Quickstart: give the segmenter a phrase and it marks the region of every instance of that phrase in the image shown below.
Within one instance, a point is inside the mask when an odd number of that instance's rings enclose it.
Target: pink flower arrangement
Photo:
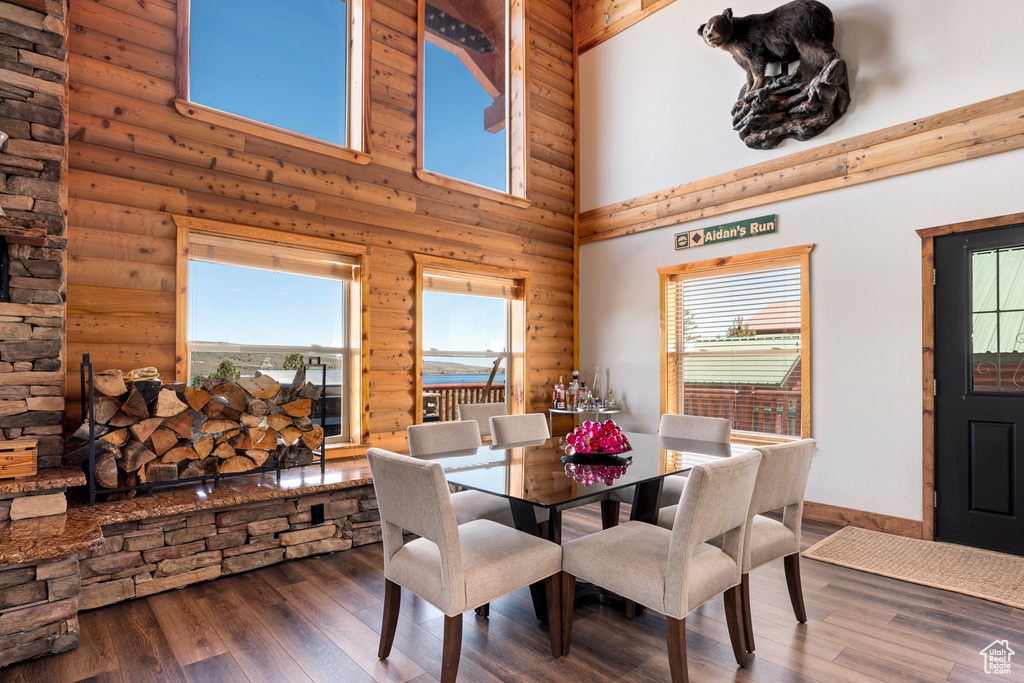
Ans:
[[[608,420],[603,423],[592,421],[585,421],[567,435],[564,449],[567,455],[597,453],[612,454],[621,453],[631,449],[629,443],[625,435],[613,420]]]
[[[562,447],[566,454],[562,459],[566,475],[586,486],[602,481],[609,486],[624,474],[631,463],[631,458],[615,455],[632,449],[624,433],[611,419],[603,423],[585,421],[566,437],[566,444]],[[596,462],[586,462],[589,456],[593,457]]]

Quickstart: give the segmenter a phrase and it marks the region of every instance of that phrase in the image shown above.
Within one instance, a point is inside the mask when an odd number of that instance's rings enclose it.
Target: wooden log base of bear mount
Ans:
[[[301,369],[290,386],[283,387],[267,375],[231,382],[222,378],[209,378],[200,389],[180,383],[162,384],[159,379],[133,380],[124,384],[120,370],[95,374],[100,378],[94,400],[95,480],[102,488],[114,488],[278,467],[311,464],[325,437],[322,427],[310,419],[312,404],[322,393],[322,387],[307,382]],[[86,422],[70,438],[64,463],[87,468],[89,427]],[[109,493],[111,499],[132,498],[134,491]],[[138,385],[143,381],[157,384],[143,392]]]
[[[850,102],[847,68],[845,63],[839,56],[830,61],[809,83],[800,82],[795,74],[766,79],[764,86],[751,92],[744,86],[732,111],[734,128],[747,146],[754,149],[772,149],[788,138],[804,141],[820,134],[844,114]]]

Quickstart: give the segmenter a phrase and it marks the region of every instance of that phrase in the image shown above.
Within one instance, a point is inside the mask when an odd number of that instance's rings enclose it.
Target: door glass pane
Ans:
[[[972,391],[1024,392],[1024,246],[971,253],[972,349]]]

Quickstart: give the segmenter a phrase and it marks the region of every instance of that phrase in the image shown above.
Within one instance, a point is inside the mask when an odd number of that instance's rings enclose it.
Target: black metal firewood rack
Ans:
[[[264,475],[276,472],[276,481],[280,483],[282,471],[315,466],[319,464],[321,476],[326,473],[326,421],[327,367],[320,357],[310,357],[303,367],[303,373],[310,369],[319,369],[321,378],[321,393],[315,403],[319,405],[319,422],[324,435],[318,454],[315,450],[313,463],[270,467],[258,467],[252,470],[157,482],[110,488],[99,486],[95,475],[96,453],[96,425],[94,407],[94,368],[89,354],[83,354],[80,372],[82,414],[88,424],[88,459],[83,461],[87,482],[85,487],[90,507],[95,505],[97,495],[131,491],[145,491],[147,496],[152,496],[155,490],[171,488],[200,483],[205,487],[212,479],[214,487],[218,487],[221,480],[242,476]]]

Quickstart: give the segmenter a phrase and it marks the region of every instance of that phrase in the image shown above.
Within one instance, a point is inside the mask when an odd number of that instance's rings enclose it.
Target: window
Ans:
[[[417,277],[421,294],[417,312],[418,345],[417,364],[417,395],[424,397],[417,421],[456,420],[456,405],[464,403],[505,402],[511,414],[525,412],[525,279],[512,272],[498,272],[504,269],[472,270],[473,264],[421,257],[417,264]]]
[[[808,246],[659,269],[662,290],[663,356],[662,364],[663,412],[725,418],[731,420],[735,441],[767,442],[810,436],[810,368],[808,308]]]
[[[420,0],[420,106],[418,138],[418,175],[425,180],[444,183],[444,179],[453,179],[506,194],[525,198],[524,98],[525,23],[522,0],[484,0],[468,3],[445,0]]]
[[[363,327],[360,302],[362,265],[360,257],[333,250],[298,247],[179,227],[180,238],[187,246],[187,285],[185,292],[186,325],[182,335],[186,345],[177,378],[197,386],[212,374],[232,379],[253,378],[257,372],[269,375],[282,384],[290,383],[296,372],[311,360],[326,364],[325,432],[328,444],[361,440],[359,416],[361,409],[361,364],[360,331]],[[318,385],[323,381],[322,369],[310,368],[306,379]]]
[[[366,108],[364,90],[366,80],[363,50],[367,0],[305,0],[301,2],[279,2],[275,0],[183,0],[179,15],[179,50],[185,58],[178,75],[179,110],[190,116],[274,138],[276,133],[292,134],[289,142],[300,146],[321,141],[357,151],[366,151],[363,121]]]

